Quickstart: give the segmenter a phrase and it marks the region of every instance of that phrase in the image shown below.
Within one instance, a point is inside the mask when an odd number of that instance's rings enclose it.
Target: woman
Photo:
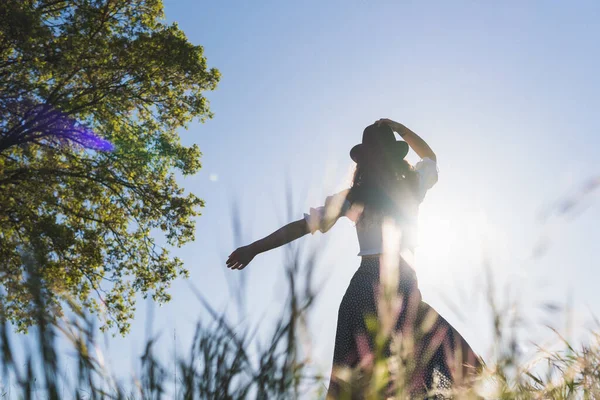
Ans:
[[[388,119],[381,119],[364,129],[362,142],[351,149],[350,156],[357,164],[351,188],[327,198],[324,206],[311,210],[304,218],[289,224],[253,244],[239,248],[230,255],[225,265],[232,269],[243,269],[256,255],[292,241],[308,233],[327,232],[342,215],[355,222],[360,250],[361,264],[351,281],[339,307],[331,381],[327,398],[336,398],[349,387],[357,394],[354,387],[360,372],[367,376],[375,356],[393,359],[392,354],[402,354],[403,368],[390,368],[391,376],[400,369],[404,375],[402,380],[396,377],[396,383],[404,381],[404,390],[415,396],[423,396],[435,387],[449,387],[450,383],[460,381],[480,366],[480,362],[468,344],[453,327],[422,300],[415,273],[408,261],[416,245],[416,223],[419,205],[438,179],[437,160],[435,154],[422,138],[403,125]],[[421,159],[413,168],[405,159],[410,146]],[[404,139],[396,142],[394,130]],[[385,390],[395,390],[392,382]],[[346,370],[359,374],[342,374]]]

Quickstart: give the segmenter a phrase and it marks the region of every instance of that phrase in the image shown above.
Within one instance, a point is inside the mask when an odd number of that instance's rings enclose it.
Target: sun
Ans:
[[[486,214],[481,211],[461,210],[448,205],[439,204],[428,208],[422,212],[419,218],[419,226],[418,247],[416,253],[416,268],[423,274],[428,276],[434,275],[442,279],[453,273],[476,264],[480,266],[486,252],[488,240],[491,232]]]

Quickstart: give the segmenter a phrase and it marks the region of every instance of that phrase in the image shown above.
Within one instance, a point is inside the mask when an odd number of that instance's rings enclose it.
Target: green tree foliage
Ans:
[[[202,47],[191,44],[176,24],[165,24],[162,0],[3,0],[0,4],[0,286],[0,299],[5,317],[23,331],[35,323],[32,300],[26,289],[27,275],[21,255],[25,249],[34,252],[41,266],[45,303],[60,313],[65,296],[76,298],[76,306],[107,316],[103,329],[114,328],[124,335],[134,312],[137,293],[163,303],[169,300],[168,287],[175,277],[188,275],[181,262],[156,242],[162,236],[167,246],[179,246],[194,239],[194,220],[203,204],[202,200],[178,186],[174,173],[193,174],[199,170],[201,153],[196,145],[182,146],[177,130],[196,118],[202,121],[211,115],[204,92],[216,88],[220,72],[207,66]],[[112,143],[113,151],[94,145],[91,133]]]

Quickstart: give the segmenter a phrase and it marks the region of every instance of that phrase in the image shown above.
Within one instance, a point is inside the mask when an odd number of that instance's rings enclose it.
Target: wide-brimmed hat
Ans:
[[[404,141],[400,140],[396,140],[393,130],[387,124],[381,123],[380,125],[374,124],[366,127],[363,132],[362,143],[353,147],[350,152],[350,157],[357,163],[364,159],[364,155],[368,153],[375,155],[379,154],[392,156],[402,159],[408,154],[409,148],[408,144]]]

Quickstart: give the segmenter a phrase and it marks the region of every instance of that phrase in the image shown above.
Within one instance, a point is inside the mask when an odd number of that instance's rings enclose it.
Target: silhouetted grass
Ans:
[[[200,303],[211,316],[210,320],[197,323],[194,337],[186,353],[173,362],[155,357],[156,341],[149,339],[140,358],[141,367],[138,378],[124,383],[118,377],[112,376],[97,355],[97,329],[93,320],[71,303],[73,315],[67,319],[53,314],[46,303],[37,271],[36,249],[23,249],[23,262],[27,267],[26,280],[29,284],[31,304],[37,311],[37,319],[35,348],[20,348],[17,353],[10,326],[3,317],[0,307],[0,361],[3,384],[0,388],[0,398],[47,399],[81,398],[98,399],[276,399],[325,398],[323,388],[330,378],[314,373],[306,347],[302,349],[302,334],[307,331],[306,322],[317,295],[313,275],[318,259],[317,250],[305,256],[299,246],[289,246],[285,269],[288,296],[280,317],[271,322],[269,338],[260,340],[257,325],[235,325],[211,305],[200,291],[191,286]],[[517,344],[517,331],[521,320],[513,307],[501,307],[494,292],[493,279],[490,271],[486,292],[492,324],[494,358],[466,385],[427,394],[428,398],[492,399],[600,399],[600,332],[593,333],[595,341],[586,346],[574,347],[555,332],[563,349],[550,351],[540,347],[534,359],[525,359]],[[340,398],[349,399],[361,392],[361,398],[376,399],[387,397],[396,399],[415,398],[410,389],[412,375],[422,360],[415,357],[414,349],[420,334],[426,333],[429,325],[424,324],[414,331],[415,336],[395,337],[392,358],[383,357],[382,347],[391,334],[388,319],[393,319],[394,291],[382,288],[381,315],[368,322],[376,336],[376,348],[363,361],[361,369],[338,371],[340,380],[347,383]],[[57,341],[60,336],[77,356],[77,371],[67,374],[64,369],[66,357],[58,351]],[[566,215],[574,209],[578,199],[560,203],[552,212]],[[598,187],[598,179],[586,185],[586,195]],[[234,219],[234,230],[240,241],[241,222]],[[17,362],[17,354],[24,354],[24,363]],[[175,367],[177,379],[176,388],[172,379]],[[242,305],[244,299],[240,297],[236,302]]]

